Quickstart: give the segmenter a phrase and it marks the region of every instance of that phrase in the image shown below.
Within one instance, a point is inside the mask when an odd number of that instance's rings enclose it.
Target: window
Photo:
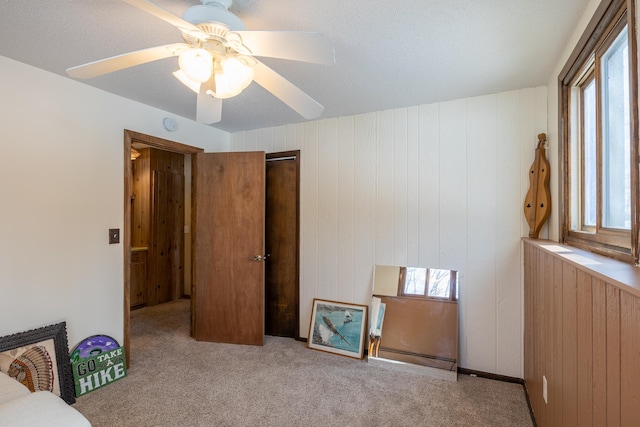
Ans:
[[[411,296],[449,300],[458,300],[457,272],[452,270],[438,269],[432,269],[408,267],[401,267],[399,276],[400,296]]]
[[[403,295],[425,295],[425,290],[427,278],[427,269],[425,268],[406,267],[405,272],[404,288]]]
[[[638,197],[638,179],[637,82],[634,50],[636,46],[633,1],[612,0],[604,1],[560,76],[561,117],[560,132],[562,176],[564,184],[561,189],[562,199],[563,241],[567,243],[630,262],[638,263]]]

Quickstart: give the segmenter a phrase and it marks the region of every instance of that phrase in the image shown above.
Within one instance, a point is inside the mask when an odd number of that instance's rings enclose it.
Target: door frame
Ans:
[[[152,148],[184,154],[192,155],[200,152],[204,152],[204,149],[156,137],[125,129],[124,136],[124,215],[122,239],[123,251],[123,291],[124,295],[123,310],[123,345],[125,348],[126,362],[128,367],[130,363],[130,264],[131,242],[131,188],[132,180],[131,149],[134,142],[143,144]]]
[[[301,161],[301,150],[292,150],[288,151],[266,153],[265,158],[266,162],[272,161],[276,161],[279,159],[286,159],[293,158],[296,166],[296,217],[296,266],[296,302],[296,327],[294,339],[301,340],[300,335],[300,249],[300,207],[301,179],[300,175]],[[265,282],[266,280],[266,270],[265,272]]]

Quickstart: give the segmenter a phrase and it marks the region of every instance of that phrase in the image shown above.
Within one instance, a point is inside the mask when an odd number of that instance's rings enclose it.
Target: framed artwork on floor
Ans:
[[[75,403],[75,391],[73,377],[70,364],[66,327],[66,321],[56,324],[6,336],[0,338],[0,370],[23,384],[33,392],[44,390],[52,392],[70,404]]]
[[[324,300],[314,298],[309,330],[308,347],[309,348],[355,358],[362,359],[364,355],[365,332],[368,318],[368,306],[364,305]]]

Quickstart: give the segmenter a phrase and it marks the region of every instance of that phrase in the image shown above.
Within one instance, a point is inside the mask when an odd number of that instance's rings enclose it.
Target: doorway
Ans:
[[[293,180],[293,194],[290,187],[287,191],[290,198],[289,203],[293,203],[295,210],[294,224],[290,224],[292,217],[290,213],[286,222],[289,236],[284,240],[295,246],[293,253],[284,258],[274,256],[265,267],[267,276],[272,275],[273,271],[277,272],[276,276],[284,270],[277,265],[283,262],[291,264],[288,275],[289,285],[272,290],[273,282],[269,285],[266,292],[273,297],[269,301],[265,300],[265,313],[280,313],[286,317],[286,321],[270,320],[270,327],[269,334],[299,339],[299,219],[300,151],[291,151],[280,153],[270,153],[265,156],[268,161],[286,161],[291,166],[287,168],[289,172],[293,171],[294,175],[289,175],[289,180]],[[129,363],[130,349],[131,274],[131,205],[132,173],[130,156],[132,145],[136,143],[157,149],[177,153],[189,156],[204,152],[203,149],[147,135],[125,129],[124,144],[124,213],[123,247],[124,301],[124,322],[123,345],[126,351],[127,363]],[[273,248],[282,246],[282,239],[272,232],[270,236],[280,242],[275,246],[267,246]],[[282,251],[281,249],[272,249],[274,253]],[[185,267],[190,267],[186,262]],[[281,295],[286,292],[286,296]]]
[[[265,240],[265,334],[300,339],[299,315],[299,222],[300,152],[296,151],[272,153],[266,154]]]
[[[188,156],[204,151],[203,149],[155,137],[129,130],[124,130],[124,223],[122,236],[123,250],[123,270],[124,296],[123,313],[124,317],[123,322],[123,346],[125,347],[127,363],[128,364],[130,360],[130,329],[131,291],[132,275],[141,274],[145,273],[138,271],[137,265],[134,261],[132,270],[132,224],[131,219],[132,215],[131,200],[132,193],[133,175],[131,163],[131,149],[134,144],[141,144],[145,146],[159,150],[182,154]]]

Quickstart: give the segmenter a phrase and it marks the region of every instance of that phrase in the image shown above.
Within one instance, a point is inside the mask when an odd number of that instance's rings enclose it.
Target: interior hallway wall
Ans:
[[[546,131],[547,93],[545,86],[439,103],[231,134],[231,151],[262,150],[268,152],[301,149],[301,272],[300,295],[301,313],[300,335],[307,338],[313,297],[368,305],[371,295],[373,265],[378,264],[401,265],[452,269],[460,271],[460,365],[466,368],[523,378],[523,302],[521,237],[529,234],[522,206],[529,185],[528,174],[537,142],[537,134]]]
[[[207,151],[228,151],[230,137],[228,133],[179,117],[174,117],[178,124],[177,132],[166,132],[161,122],[169,113],[91,87],[83,83],[35,68],[0,56],[0,123],[3,127],[0,148],[0,337],[66,320],[70,348],[86,337],[105,333],[123,343],[123,260],[129,249],[120,244],[108,245],[108,229],[117,228],[123,231],[124,211],[124,129],[131,130],[203,148]]]

